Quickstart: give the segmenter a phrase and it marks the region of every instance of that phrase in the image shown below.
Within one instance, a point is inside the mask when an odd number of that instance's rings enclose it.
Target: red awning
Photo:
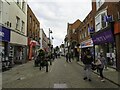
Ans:
[[[37,41],[33,40],[31,40],[30,43],[30,45],[37,46],[35,45],[39,45],[39,43]]]

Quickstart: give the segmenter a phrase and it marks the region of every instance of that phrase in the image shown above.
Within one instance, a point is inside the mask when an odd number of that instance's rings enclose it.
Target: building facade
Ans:
[[[2,48],[3,46],[7,49],[3,50],[5,51],[5,55],[10,58],[11,58],[12,64],[12,65],[20,63],[22,63],[26,62],[26,53],[27,49],[26,51],[27,43],[27,35],[26,37],[27,31],[26,33],[27,27],[27,2],[24,0],[16,0],[18,1],[10,0],[12,1],[6,0],[2,0],[1,2],[0,0],[1,6],[0,4],[1,8],[1,12],[0,14],[2,18],[1,23],[2,28],[3,26],[2,31],[4,31],[4,37],[1,38],[4,39],[2,38],[7,38],[9,37],[10,40],[8,42],[8,40],[4,42],[2,42]],[[6,34],[8,33],[8,37]],[[10,12],[13,11],[15,12]],[[8,31],[9,28],[9,33]]]
[[[81,23],[81,21],[79,19],[77,20],[72,24],[70,24],[68,23],[67,31],[67,35],[68,41],[67,39],[68,42],[68,46],[72,47],[70,48],[74,48],[74,47],[78,42],[78,29],[77,29]]]
[[[93,40],[93,42],[95,46],[95,52],[96,58],[98,57],[100,53],[103,53],[109,66],[113,67],[114,68],[118,69],[118,63],[116,62],[119,62],[119,59],[117,58],[118,54],[117,56],[116,51],[118,47],[117,44],[118,46],[118,41],[119,37],[118,40],[116,36],[114,33],[115,29],[114,31],[114,25],[116,21],[118,21],[119,14],[118,5],[119,5],[118,2],[105,2],[105,0],[102,1],[104,2],[102,2],[99,0],[97,1],[96,2],[96,8],[95,23],[95,32],[92,38]]]
[[[46,50],[48,53],[49,46],[48,48],[49,40],[46,35],[43,29],[41,27],[40,32],[40,48]]]
[[[28,59],[31,60],[36,56],[36,52],[38,48],[39,50],[40,46],[40,23],[31,9],[27,4],[27,30],[28,44]]]
[[[80,52],[80,57],[83,56],[84,52],[88,49],[90,50],[93,57],[94,57],[94,45],[91,37],[92,37],[93,32],[94,34],[95,26],[95,21],[94,17],[96,12],[96,9],[95,4],[96,6],[95,2],[92,2],[92,7],[93,5],[92,9],[86,17],[81,24],[78,29],[79,33],[78,37],[80,45],[80,50],[81,54]]]

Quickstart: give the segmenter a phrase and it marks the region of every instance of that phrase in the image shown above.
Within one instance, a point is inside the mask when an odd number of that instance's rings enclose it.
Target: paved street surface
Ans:
[[[106,80],[105,82],[101,82],[99,78],[98,78],[96,74],[92,73],[92,81],[90,82],[86,80],[85,82],[83,79],[83,67],[82,67],[76,63],[78,62],[73,61],[72,63],[68,63],[66,62],[64,57],[59,58],[61,59],[57,59],[54,61],[52,66],[50,66],[49,71],[50,72],[45,72],[45,68],[44,68],[40,71],[38,67],[34,67],[33,62],[34,61],[31,61],[25,64],[17,66],[8,71],[4,72],[3,72],[2,76],[3,82],[2,87],[5,88],[118,88],[118,86]]]

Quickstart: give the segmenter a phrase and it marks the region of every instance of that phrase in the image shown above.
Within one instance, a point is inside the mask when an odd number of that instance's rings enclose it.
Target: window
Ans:
[[[16,17],[16,29],[19,30],[20,24],[20,18],[18,17]]]
[[[107,27],[107,22],[104,21],[104,16],[108,15],[107,14],[107,11],[106,10],[104,11],[99,13],[95,18],[95,27],[96,31],[98,31],[103,28]]]
[[[71,33],[75,33],[75,29],[71,30],[74,32]]]
[[[22,21],[21,26],[21,32],[25,31],[24,30],[24,28],[25,24],[24,21]]]
[[[35,27],[36,29],[37,32],[37,22]]]
[[[20,3],[20,1],[18,0],[17,1],[18,6]]]
[[[102,28],[105,28],[106,26],[106,22],[104,20],[104,16],[106,16],[106,14],[104,12],[102,15],[101,13],[101,18]]]
[[[100,15],[95,18],[96,31],[99,31],[101,29],[100,22]]]
[[[97,9],[97,10],[102,6],[105,1],[106,0],[98,0],[96,1]]]
[[[81,34],[80,36],[80,41],[81,39]]]
[[[23,0],[22,5],[22,10],[25,11],[25,1]]]
[[[87,37],[87,32],[85,32],[84,37]]]
[[[120,13],[118,11],[118,19],[120,19]]]
[[[35,25],[35,20],[33,20],[33,28]]]
[[[30,24],[32,21],[32,16],[30,16]]]

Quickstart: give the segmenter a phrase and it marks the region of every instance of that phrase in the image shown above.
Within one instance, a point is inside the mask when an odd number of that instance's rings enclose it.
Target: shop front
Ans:
[[[112,30],[111,28],[105,28],[104,30],[100,30],[100,31],[95,33],[92,38],[94,44],[95,50],[95,59],[97,59],[99,57],[100,53],[104,53],[103,54],[106,59],[108,66],[116,68],[116,51],[115,42]]]
[[[93,57],[94,59],[94,52],[93,43],[92,39],[88,39],[88,40],[81,42],[81,47],[80,45],[81,49],[81,56],[83,56],[86,51],[86,50],[90,50],[91,54]]]
[[[6,28],[7,27],[0,26],[0,56],[1,60],[0,58],[0,63],[2,67],[0,68],[8,68],[10,66],[9,55],[9,49],[10,35],[10,29]]]
[[[28,39],[28,47],[29,45],[28,50],[28,59],[31,60],[35,58],[38,53],[37,52],[37,51],[40,47],[40,45],[37,41]]]
[[[17,32],[13,30],[11,30],[11,34],[10,45],[10,51],[9,55],[12,59],[12,63],[13,67],[14,65],[26,63],[27,60],[26,55],[27,57],[27,37],[24,35]]]
[[[114,32],[116,45],[116,56],[117,64],[116,62],[117,70],[120,71],[120,21],[116,22],[115,21],[114,28]]]

